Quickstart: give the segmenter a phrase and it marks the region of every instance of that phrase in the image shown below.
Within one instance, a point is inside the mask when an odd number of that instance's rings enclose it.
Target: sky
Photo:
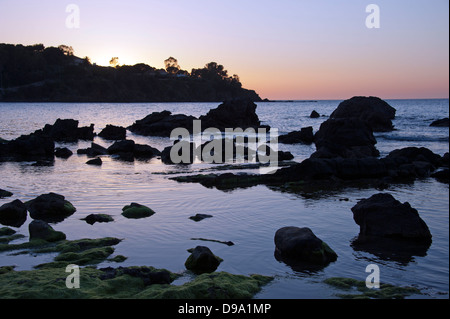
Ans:
[[[171,56],[175,57],[182,69],[202,68],[207,63],[213,61],[223,65],[230,75],[237,74],[246,89],[254,89],[262,98],[302,100],[345,99],[358,95],[375,96],[386,99],[407,98],[449,98],[449,0],[226,0],[129,0],[125,1],[83,0],[0,0],[0,43],[29,45],[39,43],[49,46],[68,45],[73,47],[76,56],[90,58],[93,63],[108,65],[111,57],[118,57],[121,64],[145,63],[158,68],[164,68],[164,60]],[[79,25],[73,18],[76,11],[65,11],[72,4],[78,8]],[[376,11],[365,12],[369,4],[377,5],[379,15],[375,17]],[[366,21],[379,23],[378,28],[368,28]]]

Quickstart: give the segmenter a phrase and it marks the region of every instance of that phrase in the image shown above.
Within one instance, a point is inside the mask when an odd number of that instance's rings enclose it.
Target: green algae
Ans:
[[[69,274],[64,267],[43,269],[27,271],[16,271],[8,269],[3,272],[0,271],[0,298],[11,298],[18,299],[22,298],[57,299],[82,299],[107,298],[120,299],[124,298],[143,299],[151,299],[156,298],[161,299],[213,299],[217,298],[224,299],[247,299],[253,297],[266,284],[274,278],[258,275],[245,276],[231,274],[223,272],[200,275],[189,282],[179,286],[170,284],[156,284],[146,283],[144,278],[137,276],[130,275],[131,271],[124,271],[135,267],[123,268],[114,272],[112,277],[105,277],[105,271],[91,267],[79,268],[80,282],[80,289],[70,289],[66,287],[66,279]],[[171,282],[180,275],[163,270],[150,267],[145,267],[148,273],[154,273],[169,272]]]
[[[384,283],[380,283],[380,288],[367,288],[365,281],[362,281],[350,278],[334,277],[324,280],[325,283],[338,289],[346,291],[353,291],[356,293],[351,293],[337,294],[338,297],[345,299],[403,299],[408,296],[416,294],[421,294],[421,291],[419,289],[412,287],[402,287]]]
[[[16,233],[16,231],[8,227],[1,227],[0,230],[0,236],[8,236],[12,235]]]

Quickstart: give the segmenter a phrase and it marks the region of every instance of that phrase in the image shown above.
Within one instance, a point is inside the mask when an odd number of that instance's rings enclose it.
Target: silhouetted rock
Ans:
[[[65,147],[61,148],[56,148],[55,151],[55,156],[61,158],[69,158],[73,153],[72,151]]]
[[[294,144],[299,143],[308,144],[312,144],[314,140],[313,128],[311,127],[300,128],[302,129],[299,131],[294,131],[289,133],[285,135],[282,135],[278,137],[278,142],[286,144]]]
[[[156,213],[151,209],[149,207],[136,203],[132,203],[129,205],[127,205],[122,208],[122,215],[127,218],[136,219],[148,217],[149,217]]]
[[[214,272],[222,261],[222,259],[214,255],[208,247],[202,246],[198,246],[193,249],[188,251],[192,253],[187,259],[185,263],[185,267],[190,270],[197,274]]]
[[[93,142],[92,142],[90,147],[86,149],[79,149],[77,150],[77,154],[85,154],[89,157],[95,157],[100,155],[104,155],[108,154],[108,150],[104,147]]]
[[[93,140],[95,135],[94,130],[94,124],[92,124],[88,127],[78,127],[78,121],[71,119],[57,119],[53,125],[46,124],[43,129],[35,132],[37,134],[41,134],[45,136],[49,137],[56,141],[74,142],[80,140]]]
[[[307,227],[301,228],[291,226],[289,227],[284,227],[278,230],[277,231],[274,238],[275,246],[275,256],[288,264],[299,262],[306,262],[315,264],[324,265],[337,260],[337,254],[324,242],[320,239]]]
[[[377,142],[373,134],[371,127],[365,122],[357,118],[350,118],[346,119],[329,119],[321,124],[320,128],[315,135],[314,140],[316,145],[317,151],[311,155],[311,157],[330,158],[336,157],[353,158],[374,157],[379,156],[379,151],[374,147]]]
[[[381,132],[392,131],[393,129],[392,121],[395,117],[396,110],[388,104],[388,103],[377,97],[363,97],[359,96],[357,97],[353,97],[340,103],[338,107],[330,116],[331,119],[344,119],[357,118],[367,122],[374,132]]]
[[[188,218],[197,222],[202,220],[206,218],[210,218],[214,217],[212,215],[204,214],[197,214],[199,213],[195,214],[197,215],[191,216]]]
[[[227,128],[241,128],[244,130],[248,128],[252,128],[256,129],[261,126],[260,121],[256,112],[257,105],[250,100],[230,100],[221,104],[216,108],[211,110],[205,115],[200,116],[199,118],[202,122],[202,127],[205,128],[213,127],[223,131]]]
[[[313,110],[310,115],[310,118],[319,118],[320,116],[320,115],[317,111]]]
[[[25,203],[28,210],[31,218],[45,221],[46,222],[59,222],[63,220],[67,217],[73,214],[76,210],[74,206],[61,195],[53,193],[49,193],[47,194],[43,194]]]
[[[445,118],[434,121],[430,125],[430,127],[449,127],[450,122],[449,118]]]
[[[449,184],[448,183],[450,182],[450,171],[449,169],[446,169],[439,171],[432,174],[431,173],[431,177],[433,177],[440,182]]]
[[[101,159],[102,158],[96,157],[98,158],[92,159],[87,161],[86,164],[91,165],[101,166],[103,162]]]
[[[13,201],[5,204],[0,207],[0,224],[7,225],[5,226],[19,227],[25,223],[27,216],[27,211],[26,207],[24,203],[17,199]]]
[[[178,128],[187,128],[191,133],[193,125],[193,121],[197,119],[195,117],[182,114],[172,115],[171,111],[163,111],[161,112],[154,112],[142,119],[137,121],[127,128],[132,132],[136,134],[147,136],[160,136],[169,137],[173,129]]]
[[[0,161],[10,160],[17,161],[26,161],[49,160],[54,159],[55,145],[53,139],[33,133],[28,135],[23,135],[14,140],[12,140],[6,143],[0,144]]]
[[[360,227],[359,237],[383,237],[405,239],[427,242],[431,242],[431,235],[427,225],[420,217],[416,209],[412,208],[408,202],[402,204],[391,195],[384,193],[380,193],[372,196],[370,198],[359,201],[352,209],[354,220]]]
[[[58,231],[55,231],[49,224],[44,221],[40,220],[34,220],[29,224],[29,228],[30,240],[41,239],[49,242],[53,242],[66,239],[66,235],[62,232]]]
[[[133,149],[133,153],[135,157],[135,158],[142,159],[149,159],[161,155],[161,153],[159,150],[148,145],[140,144],[135,144]]]
[[[102,223],[110,222],[114,221],[113,217],[109,215],[105,214],[91,214],[82,219],[83,220],[85,220],[88,224],[92,225],[97,222]]]
[[[14,194],[10,192],[2,189],[0,189],[0,198],[10,197]]]
[[[112,140],[121,140],[126,138],[126,128],[120,126],[110,125],[109,124],[97,135],[105,139]]]

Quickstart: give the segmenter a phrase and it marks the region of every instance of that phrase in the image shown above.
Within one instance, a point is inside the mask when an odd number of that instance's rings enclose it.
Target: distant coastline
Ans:
[[[99,66],[90,62],[89,57],[81,58],[74,55],[72,47],[61,45],[57,47],[45,47],[41,44],[27,46],[1,43],[0,48],[0,102],[158,102],[216,102],[235,99],[248,99],[255,102],[262,101],[259,95],[253,90],[243,88],[238,75],[234,74],[230,76],[224,66],[214,62],[207,63],[203,68],[193,69],[189,72],[180,68],[175,58],[170,57],[165,61],[165,69],[158,69],[143,63],[132,65],[118,65],[118,58],[112,58],[110,67]]]

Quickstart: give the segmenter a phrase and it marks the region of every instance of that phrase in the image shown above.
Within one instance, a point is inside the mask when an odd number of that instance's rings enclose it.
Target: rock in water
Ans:
[[[357,118],[367,122],[374,132],[383,132],[392,131],[394,128],[391,120],[395,118],[396,110],[388,104],[388,103],[377,97],[368,97],[356,96],[358,97],[353,97],[340,103],[338,107],[330,116],[331,119],[342,119]]]
[[[66,239],[66,235],[62,232],[56,231],[49,225],[45,221],[39,220],[33,220],[29,225],[30,240],[40,239],[51,242],[62,240]]]
[[[41,195],[36,198],[25,203],[27,208],[30,213],[31,218],[45,221],[46,222],[59,222],[63,220],[67,217],[73,214],[76,210],[74,206],[61,195],[53,193],[50,193]]]
[[[191,254],[188,258],[185,263],[185,267],[190,270],[197,274],[214,272],[222,261],[220,257],[215,256],[208,247],[202,246],[198,246],[191,250],[190,249]]]
[[[431,242],[432,236],[425,222],[420,217],[416,209],[412,208],[408,202],[402,204],[391,195],[384,193],[380,193],[372,196],[370,198],[359,201],[352,209],[354,220],[360,227],[360,237],[382,237],[412,240],[427,243]]]
[[[299,131],[294,131],[289,133],[285,135],[282,135],[278,137],[278,141],[281,143],[288,144],[294,144],[299,143],[308,144],[312,144],[314,140],[313,128],[311,127],[300,128],[302,129]]]
[[[432,127],[449,127],[450,122],[449,118],[445,118],[441,119],[434,121],[429,125]]]
[[[320,115],[317,111],[313,110],[310,115],[310,118],[319,118],[320,116]]]
[[[321,124],[320,128],[316,133],[314,138],[317,150],[311,157],[326,158],[340,157],[347,158],[355,158],[374,157],[379,156],[379,152],[375,147],[376,141],[371,128],[367,123],[362,120],[355,118],[350,118],[348,119],[329,119]]]
[[[109,124],[97,135],[105,139],[112,140],[122,140],[126,138],[126,130],[125,128],[120,126],[110,125]]]
[[[122,215],[127,218],[136,219],[143,218],[151,216],[155,213],[153,210],[146,206],[136,203],[132,203],[129,205],[127,205],[123,207],[122,212],[123,210]]]
[[[19,227],[25,223],[27,216],[27,210],[25,204],[20,201],[21,200],[15,199],[17,200],[5,204],[0,207],[0,224],[7,225],[5,226]]]
[[[300,228],[291,226],[289,227],[283,227],[276,232],[274,240],[275,242],[275,254],[282,260],[289,264],[293,262],[306,262],[321,265],[325,265],[333,261],[337,260],[337,255],[327,244],[317,237],[315,235],[308,227]]]

